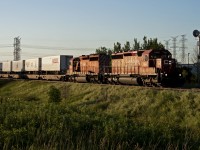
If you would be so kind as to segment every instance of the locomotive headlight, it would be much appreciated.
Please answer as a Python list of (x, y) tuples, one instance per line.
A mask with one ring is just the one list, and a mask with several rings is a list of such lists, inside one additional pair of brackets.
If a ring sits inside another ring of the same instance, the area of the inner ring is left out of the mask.
[(167, 74), (164, 75), (167, 76)]
[(179, 74), (179, 77), (183, 76), (181, 75), (183, 74)]

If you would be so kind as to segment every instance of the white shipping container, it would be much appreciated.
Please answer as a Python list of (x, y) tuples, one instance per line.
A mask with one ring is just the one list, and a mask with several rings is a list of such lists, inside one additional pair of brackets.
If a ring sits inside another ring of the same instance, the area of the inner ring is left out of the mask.
[(25, 60), (20, 60), (18, 61), (12, 61), (12, 71), (15, 72), (21, 72), (25, 71)]
[(74, 57), (70, 55), (58, 55), (60, 56), (55, 56), (43, 57), (42, 60), (42, 71), (53, 71), (66, 72), (67, 70), (68, 68), (69, 70), (70, 59)]
[(8, 61), (6, 62), (2, 62), (2, 72), (11, 72), (12, 70), (12, 61)]
[(37, 58), (33, 59), (29, 59), (25, 61), (25, 71), (41, 71), (41, 58)]

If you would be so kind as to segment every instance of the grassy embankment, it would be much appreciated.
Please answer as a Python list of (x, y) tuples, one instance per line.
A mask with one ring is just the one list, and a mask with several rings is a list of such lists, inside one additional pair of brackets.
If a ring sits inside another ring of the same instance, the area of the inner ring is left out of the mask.
[[(0, 81), (0, 149), (92, 149), (137, 149), (141, 148), (146, 149), (162, 148), (197, 149), (200, 147), (200, 94), (192, 90), (186, 91), (168, 91), (164, 90), (160, 91), (150, 89), (146, 89), (142, 87), (128, 87), (105, 85), (78, 84), (74, 83), (30, 81)], [(48, 103), (48, 89), (52, 85), (59, 89), (62, 94), (62, 101), (59, 103)]]

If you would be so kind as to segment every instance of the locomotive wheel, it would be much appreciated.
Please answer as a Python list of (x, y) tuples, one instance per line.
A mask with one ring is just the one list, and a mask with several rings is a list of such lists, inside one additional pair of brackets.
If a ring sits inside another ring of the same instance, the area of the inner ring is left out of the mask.
[(145, 85), (143, 79), (139, 77), (138, 76), (137, 81), (138, 85), (142, 86)]

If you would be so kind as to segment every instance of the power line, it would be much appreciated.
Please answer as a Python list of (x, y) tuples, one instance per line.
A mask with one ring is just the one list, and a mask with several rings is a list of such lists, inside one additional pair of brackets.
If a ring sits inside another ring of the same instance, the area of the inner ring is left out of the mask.
[(0, 44), (0, 46), (11, 46), (13, 44)]
[(14, 46), (0, 46), (0, 48), (7, 48), (12, 47)]
[[(26, 48), (30, 49), (28, 48), (39, 49), (54, 50), (84, 50), (89, 51), (97, 49), (95, 48), (77, 48), (63, 47), (54, 47), (48, 46), (34, 45), (19, 45), (24, 48)], [(5, 48), (14, 47), (14, 44), (13, 47), (10, 43), (9, 45), (7, 44), (8, 45), (4, 44), (1, 45), (0, 43), (0, 48)]]
[(44, 46), (30, 45), (22, 45), (23, 48), (28, 48), (39, 49), (54, 50), (84, 50), (89, 51), (97, 49), (95, 48), (76, 48), (62, 47), (56, 47)]
[(0, 44), (0, 48), (14, 47), (13, 46), (12, 44)]

